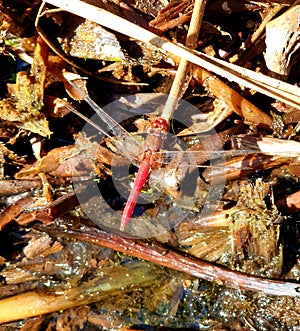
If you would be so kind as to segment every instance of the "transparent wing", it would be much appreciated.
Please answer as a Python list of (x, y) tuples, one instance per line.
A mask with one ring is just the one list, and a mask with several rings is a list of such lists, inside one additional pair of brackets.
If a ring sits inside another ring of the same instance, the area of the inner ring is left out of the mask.
[(296, 141), (269, 137), (261, 137), (263, 138), (245, 135), (240, 135), (232, 137), (232, 143), (236, 149), (228, 150), (201, 150), (169, 151), (162, 151), (157, 153), (159, 161), (164, 164), (169, 163), (176, 159), (180, 160), (184, 163), (187, 163), (191, 165), (196, 166), (208, 161), (218, 161), (218, 159), (224, 159), (228, 160), (234, 157), (241, 156), (245, 156), (253, 154), (260, 154), (277, 157), (288, 158), (299, 158), (300, 154), (300, 143)]
[(74, 108), (70, 106), (67, 106), (68, 109), (84, 120), (92, 126), (97, 130), (106, 136), (110, 138), (114, 136), (119, 139), (114, 140), (114, 144), (118, 147), (122, 154), (133, 162), (136, 156), (141, 150), (143, 146), (141, 142), (135, 138), (128, 132), (116, 121), (100, 107), (81, 89), (73, 82), (69, 80), (69, 82), (89, 105), (95, 112), (100, 120), (106, 124), (108, 130), (104, 130), (98, 123), (94, 116), (92, 120), (79, 112)]

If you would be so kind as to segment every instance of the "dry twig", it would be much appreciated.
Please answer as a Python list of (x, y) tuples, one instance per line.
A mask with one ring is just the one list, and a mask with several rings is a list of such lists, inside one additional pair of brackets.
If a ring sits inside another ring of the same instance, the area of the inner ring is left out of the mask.
[(123, 238), (97, 229), (88, 227), (80, 224), (78, 227), (68, 230), (68, 234), (77, 239), (110, 248), (163, 266), (186, 273), (199, 278), (222, 285), (237, 289), (254, 291), (269, 295), (279, 295), (296, 297), (300, 296), (300, 284), (292, 283), (276, 280), (267, 279), (251, 276), (238, 272), (232, 271), (220, 266), (215, 265), (180, 252), (164, 247), (157, 243), (150, 243)]

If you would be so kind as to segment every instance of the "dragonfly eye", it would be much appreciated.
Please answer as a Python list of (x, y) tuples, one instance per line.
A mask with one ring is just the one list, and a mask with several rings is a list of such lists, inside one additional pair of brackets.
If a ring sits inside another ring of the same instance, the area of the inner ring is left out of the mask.
[(166, 133), (167, 132), (168, 132), (169, 127), (167, 121), (163, 118), (158, 118), (151, 123), (151, 128), (154, 129), (158, 129)]

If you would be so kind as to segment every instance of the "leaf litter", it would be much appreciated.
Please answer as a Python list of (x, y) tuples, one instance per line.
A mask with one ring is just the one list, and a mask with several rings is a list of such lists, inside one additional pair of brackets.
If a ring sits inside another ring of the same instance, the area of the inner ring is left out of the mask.
[[(3, 329), (67, 330), (72, 329), (137, 329), (282, 330), (291, 330), (299, 325), (299, 227), (298, 223), (299, 205), (298, 120), (298, 42), (296, 25), (281, 24), (288, 13), (291, 20), (298, 22), (298, 2), (286, 1), (270, 2), (208, 1), (204, 9), (200, 33), (194, 48), (209, 56), (203, 58), (209, 62), (212, 56), (217, 61), (205, 68), (189, 64), (178, 95), (199, 107), (204, 117), (187, 115), (191, 124), (187, 128), (172, 127), (193, 150), (201, 148), (202, 132), (213, 128), (220, 136), (225, 148), (238, 143), (241, 149), (256, 146), (257, 154), (235, 156), (225, 166), (233, 169), (227, 180), (219, 208), (213, 214), (204, 217), (201, 213), (211, 180), (217, 180), (217, 171), (201, 169), (192, 196), (180, 200), (186, 211), (186, 218), (170, 230), (178, 215), (176, 199), (181, 192), (171, 193), (174, 188), (167, 188), (164, 196), (165, 206), (152, 204), (143, 211), (149, 217), (138, 225), (129, 225), (139, 233), (155, 234), (159, 227), (161, 235), (147, 241), (128, 238), (116, 228), (113, 234), (100, 229), (85, 216), (78, 202), (78, 194), (82, 193), (92, 208), (94, 198), (89, 186), (90, 173), (95, 172), (100, 185), (109, 192), (108, 201), (120, 210), (124, 201), (116, 195), (109, 180), (114, 162), (120, 165), (126, 163), (121, 155), (117, 155), (113, 139), (94, 140), (79, 133), (85, 123), (69, 111), (72, 106), (90, 116), (89, 110), (71, 98), (62, 71), (78, 70), (89, 77), (87, 91), (102, 106), (123, 95), (156, 92), (169, 93), (180, 61), (176, 48), (159, 48), (160, 43), (150, 46), (146, 40), (136, 40), (85, 18), (75, 19), (74, 14), (59, 11), (38, 1), (17, 1), (13, 4), (1, 3), (1, 62), (10, 65), (9, 75), (1, 68), (1, 151), (0, 275), (1, 279), (0, 322)], [(184, 45), (194, 6), (193, 1), (132, 3), (100, 3), (101, 8), (151, 31), (158, 37)], [(296, 153), (261, 154), (277, 148), (282, 141), (292, 144)], [(132, 121), (124, 121), (126, 129), (136, 134), (145, 126)], [(251, 71), (244, 84), (232, 63)], [(118, 223), (103, 204), (100, 211), (105, 222)], [(284, 37), (282, 46), (275, 39), (277, 28)], [(82, 183), (81, 192), (73, 192), (73, 181)], [(25, 59), (29, 64), (25, 71), (16, 65)], [(226, 61), (230, 79), (222, 73)], [(65, 17), (72, 21), (73, 38)], [(168, 223), (162, 216), (168, 212)], [(262, 151), (261, 143), (268, 147)], [(25, 47), (30, 39), (31, 47)], [(139, 39), (139, 28), (135, 37)]]

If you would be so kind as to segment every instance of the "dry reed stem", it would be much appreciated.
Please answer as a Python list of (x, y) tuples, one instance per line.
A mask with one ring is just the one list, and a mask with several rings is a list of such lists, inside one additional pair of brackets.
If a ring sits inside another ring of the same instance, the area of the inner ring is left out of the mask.
[[(181, 58), (170, 92), (164, 108), (161, 115), (168, 123), (172, 117), (173, 113), (177, 106), (178, 101), (183, 95), (188, 85), (190, 70), (190, 66), (189, 62), (185, 58)], [(197, 48), (198, 37), (200, 30), (205, 7), (206, 3), (206, 0), (196, 0), (194, 6), (190, 24), (186, 40), (186, 47), (193, 49)]]
[(127, 36), (150, 44), (177, 56), (184, 58), (188, 61), (224, 77), (229, 80), (246, 87), (283, 102), (297, 108), (300, 106), (300, 88), (292, 85), (256, 72), (235, 65), (199, 52), (192, 51), (183, 46), (172, 43), (147, 30), (142, 28), (137, 25), (107, 11), (79, 0), (47, 0), (46, 2), (69, 12), (87, 19), (118, 32), (127, 35)]

